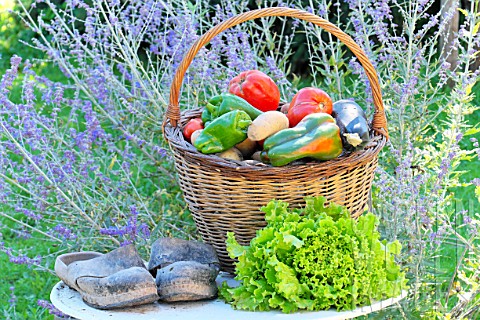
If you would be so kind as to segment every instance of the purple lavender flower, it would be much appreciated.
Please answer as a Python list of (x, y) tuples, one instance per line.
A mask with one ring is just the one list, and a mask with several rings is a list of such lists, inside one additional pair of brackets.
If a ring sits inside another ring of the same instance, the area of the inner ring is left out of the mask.
[(283, 85), (288, 84), (288, 79), (287, 81), (286, 76), (283, 72), (283, 71), (278, 68), (274, 59), (270, 57), (266, 57), (266, 64), (268, 68), (269, 68), (268, 73), (272, 78), (278, 85)]
[(463, 217), (463, 223), (468, 225), (469, 224), (471, 223), (473, 219), (469, 216), (466, 214), (464, 214)]
[(37, 301), (37, 305), (48, 310), (48, 312), (52, 315), (54, 315), (61, 318), (68, 318), (68, 316), (64, 314), (59, 310), (51, 303), (45, 300), (40, 299), (38, 300)]
[(8, 301), (10, 305), (10, 307), (15, 307), (17, 302), (17, 298), (14, 292), (15, 290), (15, 286), (12, 286), (9, 288), (10, 292), (10, 297)]
[(15, 264), (31, 266), (36, 266), (40, 265), (42, 259), (41, 256), (37, 256), (34, 258), (30, 258), (25, 254), (21, 254), (15, 255), (12, 250), (11, 248), (5, 248), (2, 243), (2, 245), (0, 249), (0, 251), (4, 252), (9, 258), (9, 261)]
[(148, 238), (150, 236), (150, 232), (147, 225), (144, 223), (139, 223), (139, 211), (135, 205), (130, 205), (130, 212), (129, 216), (124, 225), (120, 227), (116, 226), (111, 226), (107, 228), (102, 228), (100, 231), (101, 234), (117, 237), (124, 238), (124, 243), (128, 244), (137, 239), (139, 232), (143, 235), (144, 239)]
[(477, 139), (475, 138), (470, 138), (470, 140), (473, 144), (473, 147), (477, 148), (479, 147), (479, 143)]
[(66, 227), (61, 224), (57, 224), (53, 229), (53, 231), (54, 231), (64, 238), (66, 240), (72, 240), (77, 238), (77, 235), (73, 233), (73, 231), (69, 228)]
[(32, 238), (32, 237), (31, 233), (24, 228), (21, 228), (17, 230), (15, 229), (11, 229), (11, 230), (18, 238), (23, 239), (28, 239)]

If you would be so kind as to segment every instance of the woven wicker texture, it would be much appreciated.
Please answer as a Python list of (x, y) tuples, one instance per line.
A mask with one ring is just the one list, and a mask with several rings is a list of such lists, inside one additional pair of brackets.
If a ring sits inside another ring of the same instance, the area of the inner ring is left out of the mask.
[[(377, 165), (377, 155), (388, 138), (388, 133), (379, 83), (375, 70), (363, 51), (351, 38), (331, 23), (305, 11), (287, 8), (265, 8), (244, 13), (231, 18), (212, 28), (194, 43), (180, 65), (171, 86), (170, 101), (164, 124), (164, 136), (169, 143), (175, 158), (175, 165), (180, 185), (199, 232), (205, 242), (212, 244), (217, 251), (223, 270), (233, 272), (234, 266), (226, 251), (226, 232), (233, 231), (238, 241), (243, 245), (247, 245), (258, 229), (265, 225), (264, 214), (258, 209), (273, 199), (285, 200), (292, 206), (303, 206), (305, 196), (323, 195), (329, 200), (345, 206), (349, 209), (353, 217), (357, 217), (366, 209), (375, 169)], [(255, 162), (238, 162), (200, 153), (189, 143), (184, 140), (181, 129), (190, 119), (201, 116), (201, 109), (187, 110), (181, 114), (178, 101), (183, 78), (188, 67), (198, 51), (214, 37), (226, 29), (248, 20), (268, 16), (285, 16), (297, 18), (314, 23), (334, 35), (349, 47), (362, 64), (370, 82), (375, 109), (371, 126), (373, 130), (372, 140), (363, 150), (328, 161), (297, 161), (285, 167), (273, 167)]]

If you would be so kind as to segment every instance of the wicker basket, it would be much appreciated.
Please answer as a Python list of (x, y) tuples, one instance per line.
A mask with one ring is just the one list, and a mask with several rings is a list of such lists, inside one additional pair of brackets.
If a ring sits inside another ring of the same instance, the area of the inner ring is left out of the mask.
[[(234, 231), (237, 240), (246, 246), (255, 235), (257, 230), (265, 225), (264, 214), (258, 209), (274, 198), (289, 202), (293, 206), (301, 206), (304, 202), (304, 197), (308, 195), (322, 195), (330, 200), (347, 207), (350, 211), (353, 217), (357, 217), (366, 209), (375, 169), (377, 165), (377, 155), (384, 145), (388, 137), (386, 122), (379, 83), (374, 68), (361, 48), (347, 35), (331, 23), (312, 14), (301, 10), (280, 7), (254, 10), (233, 17), (215, 26), (194, 43), (179, 66), (171, 86), (170, 101), (164, 124), (164, 136), (168, 141), (173, 152), (180, 185), (199, 232), (205, 242), (212, 244), (217, 252), (224, 271), (234, 272), (234, 261), (227, 256), (225, 241), (227, 231)], [(201, 154), (189, 143), (184, 140), (181, 128), (192, 118), (200, 116), (201, 109), (188, 110), (180, 114), (179, 103), (179, 94), (185, 72), (199, 50), (218, 34), (231, 27), (246, 21), (266, 16), (286, 16), (302, 19), (321, 27), (335, 36), (353, 52), (364, 68), (371, 85), (375, 110), (372, 123), (372, 140), (363, 150), (325, 162), (309, 162), (278, 167), (263, 165), (254, 165), (222, 159), (212, 155)]]

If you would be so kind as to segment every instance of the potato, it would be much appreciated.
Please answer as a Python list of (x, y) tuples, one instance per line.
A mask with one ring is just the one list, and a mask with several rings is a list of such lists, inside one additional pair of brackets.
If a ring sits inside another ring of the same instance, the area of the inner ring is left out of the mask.
[(191, 144), (193, 145), (195, 141), (201, 133), (203, 130), (204, 129), (200, 129), (195, 131), (194, 131), (191, 136), (190, 141), (191, 139)]
[(251, 156), (252, 160), (253, 160), (257, 161), (262, 162), (261, 157), (261, 152), (263, 151), (257, 151)]
[(243, 159), (242, 153), (236, 148), (234, 147), (223, 152), (216, 154), (219, 157), (232, 160), (242, 161)]
[(289, 122), (287, 116), (281, 112), (277, 111), (267, 111), (262, 114), (255, 119), (251, 124), (248, 129), (247, 135), (249, 139), (255, 141), (259, 141), (264, 139), (268, 137), (281, 130), (289, 128)]
[(250, 157), (255, 151), (257, 146), (257, 143), (248, 138), (243, 141), (235, 146), (242, 154), (244, 158)]

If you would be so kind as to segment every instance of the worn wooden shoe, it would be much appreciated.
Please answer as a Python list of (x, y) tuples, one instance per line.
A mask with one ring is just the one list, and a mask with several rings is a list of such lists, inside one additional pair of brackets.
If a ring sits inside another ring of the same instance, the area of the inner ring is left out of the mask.
[[(78, 259), (74, 261), (73, 257), (67, 257), (57, 258), (60, 272), (56, 273), (68, 286), (78, 291), (86, 303), (93, 307), (101, 309), (111, 309), (139, 305), (149, 303), (158, 300), (157, 290), (155, 280), (146, 268), (134, 245), (128, 245), (114, 250), (106, 254), (91, 255), (91, 259), (87, 259), (88, 254), (83, 257), (86, 259)], [(65, 272), (63, 265), (67, 266)]]
[(175, 238), (160, 238), (153, 243), (152, 247), (150, 260), (148, 264), (148, 269), (155, 278), (157, 269), (159, 269), (179, 261), (193, 261), (210, 266), (218, 271), (220, 268), (220, 264), (215, 249), (211, 245), (196, 241), (191, 241)]
[(158, 293), (160, 300), (167, 302), (187, 301), (191, 301), (216, 298), (218, 289), (215, 280), (218, 274), (218, 270), (205, 264), (194, 261), (179, 261), (157, 270), (156, 282)]
[(75, 283), (68, 278), (67, 273), (67, 269), (70, 264), (76, 262), (80, 261), (89, 260), (102, 256), (103, 254), (96, 252), (88, 251), (83, 252), (75, 252), (63, 254), (56, 258), (54, 270), (57, 275), (65, 284), (71, 288), (76, 290), (78, 289)]
[(67, 266), (67, 277), (69, 282), (76, 283), (79, 278), (84, 277), (95, 277), (100, 278), (109, 276), (119, 271), (134, 267), (140, 267), (145, 268), (145, 264), (139, 255), (134, 245), (131, 244), (126, 246), (118, 248), (108, 253), (93, 259), (73, 262)]
[(77, 281), (79, 291), (85, 303), (97, 309), (111, 309), (128, 307), (151, 303), (159, 299), (155, 282), (149, 271), (142, 267), (133, 267), (128, 269), (122, 270), (104, 278), (86, 277), (79, 278)]

